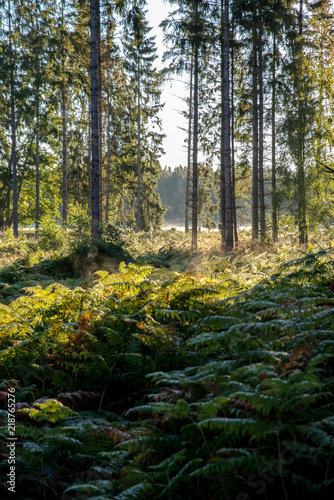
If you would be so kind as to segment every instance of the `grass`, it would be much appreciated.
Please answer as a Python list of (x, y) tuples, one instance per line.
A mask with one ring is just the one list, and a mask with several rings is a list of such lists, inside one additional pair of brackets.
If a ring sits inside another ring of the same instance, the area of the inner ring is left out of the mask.
[[(121, 231), (117, 236), (116, 252), (113, 248), (113, 243), (104, 243), (97, 251), (117, 256), (117, 262), (133, 258), (137, 263), (148, 264), (161, 269), (168, 269), (172, 272), (187, 273), (194, 273), (198, 275), (206, 275), (220, 279), (228, 279), (232, 282), (238, 282), (244, 290), (272, 274), (283, 263), (311, 252), (315, 252), (330, 246), (332, 234), (323, 234), (319, 239), (319, 233), (310, 236), (311, 245), (301, 247), (296, 244), (296, 234), (290, 231), (284, 238), (275, 243), (269, 240), (263, 245), (252, 242), (250, 230), (239, 230), (239, 241), (230, 256), (221, 251), (221, 241), (220, 234), (216, 232), (198, 232), (198, 251), (191, 252), (191, 235), (176, 230), (167, 230), (154, 234)], [(20, 284), (24, 287), (27, 282), (30, 287), (31, 282), (42, 282), (61, 281), (67, 278), (78, 279), (79, 284), (83, 267), (90, 265), (85, 259), (90, 251), (86, 234), (81, 232), (79, 240), (75, 231), (72, 238), (70, 230), (65, 236), (59, 236), (59, 229), (57, 225), (57, 238), (63, 243), (56, 249), (44, 249), (43, 241), (48, 239), (48, 232), (41, 240), (37, 239), (33, 230), (22, 231), (19, 238), (14, 240), (10, 229), (0, 235), (0, 282), (11, 285), (16, 283), (16, 290)], [(127, 253), (118, 250), (123, 246), (127, 249)], [(10, 290), (6, 290), (7, 296), (10, 296)], [(95, 264), (93, 271), (98, 270)], [(79, 264), (74, 262), (74, 256)], [(51, 235), (50, 240), (55, 238)]]

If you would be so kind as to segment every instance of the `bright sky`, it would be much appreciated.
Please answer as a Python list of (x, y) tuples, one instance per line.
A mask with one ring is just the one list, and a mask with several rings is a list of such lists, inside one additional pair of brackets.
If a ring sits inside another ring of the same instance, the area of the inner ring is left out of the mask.
[[(161, 157), (160, 161), (162, 168), (166, 166), (174, 167), (180, 165), (187, 166), (187, 150), (185, 141), (187, 137), (186, 131), (181, 131), (179, 127), (187, 128), (187, 123), (183, 116), (180, 114), (180, 110), (185, 109), (185, 104), (181, 98), (187, 95), (187, 88), (183, 81), (183, 79), (175, 75), (171, 81), (166, 82), (163, 89), (161, 101), (166, 104), (161, 114), (163, 130), (166, 136), (163, 146), (166, 154)], [(169, 3), (162, 0), (147, 0), (147, 17), (149, 24), (152, 28), (151, 34), (156, 36), (156, 42), (159, 58), (158, 67), (162, 68), (161, 60), (165, 47), (163, 44), (163, 35), (162, 31), (159, 27), (160, 22), (167, 17), (168, 13), (174, 9)]]

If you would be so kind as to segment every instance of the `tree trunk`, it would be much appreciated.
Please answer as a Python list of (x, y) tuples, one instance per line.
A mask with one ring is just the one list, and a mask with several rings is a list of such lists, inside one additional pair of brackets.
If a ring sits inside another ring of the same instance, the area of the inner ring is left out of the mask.
[(87, 168), (88, 182), (88, 211), (90, 218), (92, 215), (92, 161), (91, 157), (92, 151), (92, 110), (91, 101), (89, 101), (88, 125), (88, 160)]
[(220, 62), (221, 76), (221, 123), (220, 146), (220, 215), (221, 243), (221, 250), (224, 251), (226, 242), (226, 198), (225, 175), (225, 163), (224, 159), (225, 141), (224, 129), (225, 113), (224, 105), (225, 106), (224, 94), (225, 78), (224, 74), (225, 70), (224, 51), (224, 0), (221, 0), (221, 27), (220, 32), (221, 58)]
[[(298, 81), (298, 90), (299, 94), (298, 105), (298, 122), (299, 128), (298, 153), (297, 176), (297, 193), (298, 215), (298, 222), (299, 242), (301, 245), (307, 243), (306, 207), (305, 190), (305, 181), (304, 158), (304, 144), (305, 140), (304, 135), (304, 123), (303, 94), (302, 89), (303, 83), (300, 77), (300, 72), (297, 77)], [(300, 0), (299, 21), (299, 38), (302, 39), (303, 33), (303, 0)], [(300, 58), (303, 54), (299, 54)]]
[(230, 252), (233, 248), (233, 208), (232, 193), (231, 170), (230, 139), (230, 99), (229, 64), (229, 0), (222, 0), (222, 7), (224, 2), (224, 20), (223, 24), (224, 40), (224, 83), (223, 87), (224, 97), (223, 95), (224, 103), (224, 158), (225, 180), (225, 191), (226, 213), (226, 227), (225, 250), (226, 252)]
[(67, 222), (67, 206), (68, 202), (67, 197), (67, 131), (66, 108), (66, 92), (64, 86), (64, 82), (61, 94), (62, 121), (62, 203), (63, 207), (62, 208), (62, 218), (63, 222)]
[(111, 122), (110, 118), (111, 114), (111, 109), (109, 92), (109, 88), (108, 86), (107, 93), (108, 93), (107, 97), (108, 101), (107, 114), (107, 161), (106, 184), (106, 191), (105, 214), (105, 222), (108, 223), (109, 221), (109, 211), (110, 199), (109, 201), (110, 195), (110, 171), (111, 151), (110, 142)]
[[(235, 182), (235, 159), (234, 136), (234, 111), (235, 113), (234, 104), (234, 48), (232, 44), (231, 53), (231, 111), (232, 115), (231, 120), (231, 158), (232, 166), (231, 164), (232, 170), (232, 191), (233, 213), (234, 240), (237, 247), (238, 239), (237, 222), (236, 205)], [(234, 42), (234, 24), (232, 21), (232, 39)]]
[(97, 37), (98, 35), (97, 44), (97, 49), (98, 67), (97, 71), (98, 75), (98, 109), (99, 115), (98, 119), (99, 135), (99, 164), (100, 168), (99, 183), (99, 188), (100, 218), (100, 223), (104, 222), (103, 221), (103, 208), (102, 204), (103, 200), (103, 157), (102, 150), (103, 133), (102, 110), (102, 82), (101, 59), (101, 40), (100, 17), (100, 3), (98, 0), (97, 5)]
[(273, 242), (277, 241), (278, 236), (277, 219), (277, 212), (276, 189), (276, 127), (275, 123), (276, 117), (276, 40), (275, 33), (273, 33), (273, 67), (272, 80), (273, 78), (272, 87), (272, 228)]
[(138, 60), (138, 93), (137, 116), (137, 227), (136, 229), (139, 233), (141, 224), (141, 212), (140, 214), (141, 206), (141, 112), (140, 89), (140, 75), (139, 58)]
[(258, 92), (257, 79), (258, 75), (257, 66), (257, 25), (256, 12), (255, 8), (253, 12), (252, 33), (252, 123), (253, 135), (252, 139), (253, 145), (253, 157), (252, 164), (253, 162), (252, 185), (252, 240), (258, 240), (258, 173)]
[(8, 11), (9, 33), (9, 48), (10, 70), (10, 93), (11, 115), (11, 153), (12, 175), (13, 201), (13, 234), (16, 239), (18, 236), (18, 204), (17, 181), (17, 168), (16, 145), (16, 135), (15, 112), (15, 94), (14, 71), (13, 51), (12, 42), (11, 19), (10, 0), (8, 0)]
[(92, 191), (91, 196), (92, 224), (92, 236), (93, 238), (98, 236), (100, 225), (100, 164), (99, 131), (99, 103), (98, 60), (98, 40), (99, 0), (90, 0), (90, 44), (91, 58), (90, 62), (91, 84), (91, 149), (92, 147), (91, 188)]
[(39, 140), (39, 85), (38, 81), (39, 77), (39, 60), (38, 51), (36, 47), (35, 60), (35, 67), (36, 75), (35, 73), (36, 81), (36, 128), (35, 132), (36, 136), (36, 181), (35, 179), (36, 185), (36, 217), (35, 224), (36, 236), (37, 236), (39, 224), (40, 214), (40, 172), (39, 165), (40, 161)]
[(80, 205), (80, 170), (79, 159), (77, 159), (77, 205)]
[(27, 165), (32, 148), (34, 138), (34, 134), (32, 134), (28, 149), (26, 158), (21, 170), (22, 170), (20, 180), (18, 186), (18, 196), (19, 198), (20, 194), (22, 187), (26, 170)]
[(258, 69), (259, 87), (259, 163), (258, 161), (259, 169), (259, 191), (260, 225), (260, 233), (261, 243), (264, 243), (266, 231), (265, 222), (265, 206), (264, 183), (264, 124), (263, 126), (264, 118), (263, 86), (263, 65), (262, 42), (262, 20), (261, 7), (260, 5), (259, 20), (259, 34), (258, 43), (259, 65)]
[[(199, 42), (196, 37), (194, 44), (194, 120), (193, 143), (193, 162), (192, 197), (192, 249), (193, 251), (197, 250), (197, 243), (198, 205), (198, 90), (199, 68)], [(195, 23), (197, 24), (199, 20), (198, 5), (196, 1), (195, 8)]]
[(189, 110), (188, 129), (188, 148), (187, 169), (186, 182), (185, 205), (185, 233), (189, 233), (189, 219), (190, 197), (190, 188), (191, 166), (191, 149), (192, 127), (192, 105), (193, 95), (192, 97), (193, 91), (193, 61), (191, 62), (190, 83)]
[[(65, 69), (65, 60), (64, 49), (62, 46), (62, 70), (63, 76), (61, 92), (61, 100), (62, 122), (62, 218), (63, 222), (67, 222), (67, 207), (68, 203), (67, 196), (67, 125), (66, 108)], [(61, 10), (62, 22), (62, 27), (64, 30), (64, 8), (65, 0), (62, 0)]]
[(7, 175), (8, 179), (8, 186), (6, 198), (6, 212), (5, 225), (8, 229), (11, 226), (13, 217), (13, 213), (11, 209), (11, 203), (12, 181), (13, 177), (12, 174), (12, 153), (9, 158)]

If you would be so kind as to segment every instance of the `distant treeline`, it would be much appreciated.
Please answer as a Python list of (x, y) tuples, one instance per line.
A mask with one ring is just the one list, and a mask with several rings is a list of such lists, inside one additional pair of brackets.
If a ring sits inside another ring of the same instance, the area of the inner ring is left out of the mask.
[(162, 171), (158, 181), (158, 187), (157, 192), (159, 193), (163, 207), (169, 207), (164, 216), (166, 221), (170, 221), (183, 222), (185, 214), (185, 201), (186, 179), (186, 167), (178, 166), (173, 170), (169, 167), (165, 167)]
[[(187, 168), (181, 165), (172, 170), (171, 167), (165, 167), (161, 172), (158, 181), (158, 185), (157, 192), (160, 196), (162, 205), (168, 208), (163, 217), (166, 222), (175, 222), (184, 223), (185, 215), (185, 204), (186, 176)], [(218, 190), (219, 182), (218, 177), (219, 173), (211, 170), (208, 166), (200, 165), (199, 170), (198, 205), (198, 213), (201, 226), (212, 228), (218, 224)], [(238, 226), (251, 225), (251, 199), (250, 197), (251, 187), (248, 179), (244, 179), (243, 184), (243, 189), (239, 189), (236, 195), (237, 221)], [(266, 182), (266, 193), (269, 189)]]

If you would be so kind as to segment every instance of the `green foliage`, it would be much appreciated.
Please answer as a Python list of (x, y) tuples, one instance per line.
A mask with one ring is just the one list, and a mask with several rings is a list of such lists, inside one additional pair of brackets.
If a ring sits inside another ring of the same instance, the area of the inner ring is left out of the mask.
[[(271, 277), (263, 255), (231, 261), (216, 256), (202, 264), (210, 272), (203, 276), (192, 272), (182, 273), (144, 263), (121, 263), (118, 273), (97, 272), (95, 282), (64, 283), (29, 286), (8, 304), (0, 303), (0, 396), (1, 474), (6, 474), (7, 400), (10, 387), (15, 387), (16, 396), (18, 483), (16, 498), (55, 498), (183, 499), (186, 490), (188, 498), (211, 500), (225, 498), (303, 498), (304, 490), (310, 500), (331, 498), (333, 470), (334, 318), (334, 277), (333, 250), (327, 249), (282, 264)], [(232, 278), (237, 268), (247, 281), (236, 286)], [(253, 271), (258, 273), (255, 286), (247, 287), (248, 277)], [(271, 257), (277, 264), (282, 258), (282, 253)]]
[(0, 257), (5, 257), (12, 254), (18, 255), (28, 250), (31, 245), (27, 239), (24, 235), (20, 235), (20, 237), (16, 239), (13, 238), (12, 229), (8, 229), (0, 234)]
[(65, 406), (60, 402), (54, 399), (49, 399), (42, 403), (35, 403), (33, 408), (30, 409), (26, 408), (19, 410), (19, 412), (29, 415), (29, 417), (37, 421), (42, 422), (55, 423), (62, 419), (66, 418), (75, 414), (75, 413)]
[(48, 250), (61, 248), (64, 244), (66, 240), (66, 234), (63, 228), (59, 224), (59, 218), (57, 219), (54, 214), (47, 214), (42, 216), (40, 220), (40, 225), (38, 229), (39, 241), (39, 246), (44, 250)]
[(168, 167), (161, 171), (158, 182), (158, 188), (157, 190), (161, 198), (163, 206), (167, 207), (167, 210), (164, 216), (165, 220), (174, 221), (178, 221), (184, 224), (185, 200), (186, 178), (186, 167), (178, 166), (172, 170)]
[(87, 210), (85, 210), (81, 207), (75, 205), (70, 209), (69, 218), (69, 225), (71, 229), (71, 234), (74, 245), (74, 249), (83, 245), (88, 245), (90, 240), (91, 220), (87, 213)]

